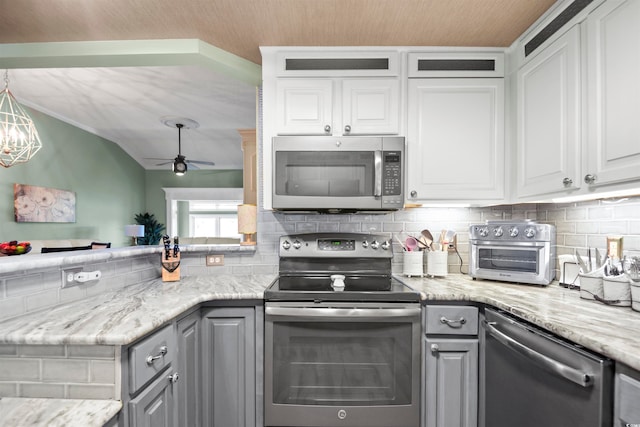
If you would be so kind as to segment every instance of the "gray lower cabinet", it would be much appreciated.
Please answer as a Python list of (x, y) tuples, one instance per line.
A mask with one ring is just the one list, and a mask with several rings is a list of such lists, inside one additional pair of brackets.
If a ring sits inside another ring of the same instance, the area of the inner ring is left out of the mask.
[(616, 368), (615, 380), (614, 413), (614, 427), (624, 427), (640, 425), (640, 373), (619, 363)]
[(251, 307), (216, 307), (204, 310), (202, 314), (203, 346), (202, 374), (203, 382), (202, 409), (203, 425), (209, 427), (252, 427), (256, 425), (256, 332), (255, 309)]
[(425, 308), (424, 325), (426, 334), (423, 351), (424, 358), (423, 369), (423, 427), (478, 427), (478, 356), (479, 352), (478, 337), (478, 307), (464, 306), (429, 305)]
[(174, 384), (172, 380), (173, 369), (169, 369), (151, 384), (145, 388), (143, 392), (129, 402), (129, 411), (131, 425), (137, 427), (170, 427), (174, 426)]
[(199, 310), (177, 321), (177, 370), (180, 376), (176, 384), (177, 392), (176, 398), (177, 426), (184, 427), (198, 427), (202, 425), (201, 418), (201, 381), (202, 377), (201, 360), (201, 315)]

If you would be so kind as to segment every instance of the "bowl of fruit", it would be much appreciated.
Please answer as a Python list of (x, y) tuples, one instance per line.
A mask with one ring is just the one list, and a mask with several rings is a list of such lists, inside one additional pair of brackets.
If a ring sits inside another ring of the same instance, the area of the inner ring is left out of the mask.
[(22, 255), (30, 252), (32, 248), (30, 242), (26, 241), (21, 242), (13, 240), (15, 241), (12, 241), (0, 243), (0, 253), (7, 255)]

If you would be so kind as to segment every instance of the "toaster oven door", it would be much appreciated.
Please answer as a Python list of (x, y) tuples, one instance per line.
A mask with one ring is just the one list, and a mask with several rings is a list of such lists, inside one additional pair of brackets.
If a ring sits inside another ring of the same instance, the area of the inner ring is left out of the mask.
[(525, 243), (517, 242), (508, 244), (482, 241), (471, 241), (470, 262), (470, 275), (475, 278), (533, 284), (548, 285), (554, 278), (554, 269), (552, 263), (552, 249), (549, 242), (529, 242)]

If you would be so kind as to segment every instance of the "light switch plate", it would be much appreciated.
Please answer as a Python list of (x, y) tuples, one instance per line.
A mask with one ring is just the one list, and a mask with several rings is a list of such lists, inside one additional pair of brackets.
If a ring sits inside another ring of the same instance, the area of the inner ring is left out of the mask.
[(224, 255), (207, 255), (206, 258), (206, 266), (223, 266), (224, 264)]

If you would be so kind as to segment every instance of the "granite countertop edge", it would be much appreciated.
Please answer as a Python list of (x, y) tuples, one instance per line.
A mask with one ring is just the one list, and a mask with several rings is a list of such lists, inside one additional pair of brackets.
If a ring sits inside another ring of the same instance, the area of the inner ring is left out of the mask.
[[(74, 302), (0, 322), (0, 343), (43, 345), (129, 345), (202, 303), (229, 300), (262, 300), (267, 286), (275, 279), (275, 275), (253, 275), (188, 276), (177, 282), (163, 283), (159, 278), (117, 290), (109, 291), (89, 299)], [(615, 307), (579, 298), (579, 291), (566, 289), (555, 283), (545, 287), (479, 280), (475, 281), (464, 275), (452, 274), (444, 278), (399, 278), (419, 293), (423, 303), (448, 301), (486, 304), (508, 312), (579, 345), (636, 369), (640, 371), (640, 313), (628, 307)]]

